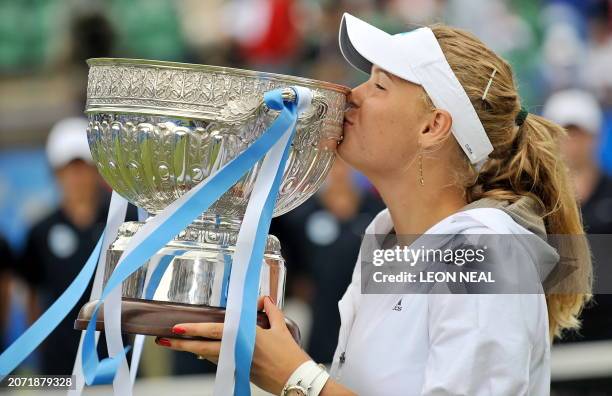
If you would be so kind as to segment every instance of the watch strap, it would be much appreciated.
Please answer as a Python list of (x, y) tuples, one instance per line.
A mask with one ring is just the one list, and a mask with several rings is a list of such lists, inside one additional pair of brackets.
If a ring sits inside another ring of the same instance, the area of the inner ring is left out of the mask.
[(311, 360), (310, 360), (303, 363), (294, 371), (285, 385), (281, 394), (283, 396), (287, 395), (289, 390), (298, 390), (308, 396), (318, 396), (329, 376), (325, 369), (321, 367)]

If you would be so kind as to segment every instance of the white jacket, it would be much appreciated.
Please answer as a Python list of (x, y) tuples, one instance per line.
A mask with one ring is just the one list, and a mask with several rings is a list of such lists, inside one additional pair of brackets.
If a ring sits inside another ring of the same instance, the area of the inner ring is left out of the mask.
[[(339, 304), (341, 323), (338, 345), (334, 356), (331, 373), (333, 378), (359, 395), (428, 395), (510, 396), (523, 395), (547, 396), (550, 392), (550, 345), (545, 294), (417, 294), (391, 295), (361, 294), (359, 256), (352, 281)], [(501, 209), (479, 208), (453, 214), (431, 228), (427, 233), (438, 234), (473, 233), (518, 234), (531, 233)], [(388, 210), (383, 210), (366, 229), (366, 234), (388, 234), (393, 226)]]

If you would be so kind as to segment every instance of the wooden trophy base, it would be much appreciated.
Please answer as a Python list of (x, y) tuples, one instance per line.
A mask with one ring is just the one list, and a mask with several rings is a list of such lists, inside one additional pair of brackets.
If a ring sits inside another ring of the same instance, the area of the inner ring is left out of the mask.
[[(123, 298), (121, 314), (121, 332), (129, 334), (139, 334), (169, 338), (205, 339), (201, 337), (182, 336), (172, 333), (173, 326), (182, 323), (224, 323), (225, 309), (199, 305), (195, 305), (147, 300)], [(86, 330), (89, 321), (99, 300), (94, 300), (89, 302), (82, 307), (74, 324), (75, 330)], [(301, 339), (299, 329), (295, 322), (288, 318), (284, 319), (291, 334), (299, 345)], [(260, 310), (257, 314), (257, 325), (266, 329), (270, 327), (267, 315)], [(96, 330), (104, 332), (104, 313), (102, 307), (98, 311), (96, 326)]]

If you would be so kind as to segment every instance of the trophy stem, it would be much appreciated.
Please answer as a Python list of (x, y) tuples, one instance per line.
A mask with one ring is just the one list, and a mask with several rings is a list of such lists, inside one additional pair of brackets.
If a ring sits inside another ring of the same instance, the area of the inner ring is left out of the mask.
[[(238, 236), (242, 220), (231, 217), (202, 215), (183, 230), (158, 251), (154, 262), (166, 262), (168, 266), (153, 296), (153, 300), (167, 302), (210, 306), (215, 307), (225, 307), (230, 274)], [(272, 235), (268, 235), (261, 269), (260, 294), (271, 296), (280, 308), (284, 299), (285, 268), (278, 239)], [(104, 285), (107, 282), (133, 235), (143, 226), (143, 222), (126, 222), (120, 227), (117, 238), (109, 248), (105, 265)], [(149, 264), (145, 264), (122, 283), (122, 296), (128, 298), (144, 298), (145, 282)]]

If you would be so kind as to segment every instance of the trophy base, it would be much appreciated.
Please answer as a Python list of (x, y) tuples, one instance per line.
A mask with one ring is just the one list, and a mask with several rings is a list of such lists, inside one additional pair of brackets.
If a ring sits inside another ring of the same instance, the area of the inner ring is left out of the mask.
[[(121, 333), (136, 334), (172, 338), (205, 339), (201, 337), (182, 336), (172, 333), (173, 326), (182, 323), (224, 323), (225, 309), (199, 305), (164, 302), (150, 300), (123, 298), (121, 314)], [(92, 316), (98, 300), (94, 300), (87, 303), (82, 307), (74, 324), (75, 330), (85, 330)], [(299, 345), (301, 338), (299, 329), (295, 322), (288, 318), (284, 319), (291, 334)], [(257, 314), (257, 325), (266, 329), (270, 327), (267, 315), (259, 310)], [(102, 307), (98, 312), (96, 327), (96, 331), (104, 331), (104, 313)]]

